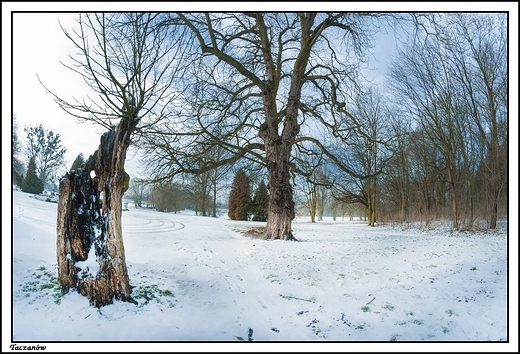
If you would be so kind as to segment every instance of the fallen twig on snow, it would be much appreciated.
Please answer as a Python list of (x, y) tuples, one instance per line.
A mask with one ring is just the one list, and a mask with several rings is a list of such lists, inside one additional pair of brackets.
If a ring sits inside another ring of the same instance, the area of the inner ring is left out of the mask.
[(287, 299), (295, 299), (309, 302), (313, 302), (313, 303), (316, 301), (309, 299), (305, 299), (292, 296), (291, 296), (280, 294), (281, 297)]

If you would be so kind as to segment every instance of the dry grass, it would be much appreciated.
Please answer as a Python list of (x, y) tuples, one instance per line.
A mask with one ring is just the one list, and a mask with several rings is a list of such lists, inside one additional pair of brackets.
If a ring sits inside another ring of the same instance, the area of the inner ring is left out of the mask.
[(241, 231), (244, 235), (256, 238), (265, 238), (266, 236), (267, 227), (266, 226), (262, 226), (260, 227), (252, 227)]

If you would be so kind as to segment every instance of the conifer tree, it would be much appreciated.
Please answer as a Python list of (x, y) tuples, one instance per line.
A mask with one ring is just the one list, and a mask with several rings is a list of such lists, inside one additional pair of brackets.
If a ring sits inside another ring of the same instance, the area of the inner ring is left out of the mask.
[(236, 174), (233, 181), (229, 198), (228, 212), (228, 216), (233, 220), (248, 220), (251, 204), (251, 199), (250, 182), (249, 178), (245, 172), (241, 168)]
[(27, 173), (22, 183), (22, 191), (28, 193), (39, 194), (43, 192), (44, 188), (43, 182), (38, 178), (36, 171), (36, 165), (34, 157), (31, 157), (29, 161), (27, 169)]
[(80, 153), (76, 158), (72, 164), (70, 170), (75, 170), (79, 168), (83, 167), (83, 166), (85, 162), (84, 157), (82, 153)]
[(267, 187), (263, 180), (259, 185), (254, 194), (252, 205), (252, 209), (251, 211), (253, 215), (252, 221), (267, 221), (268, 212), (269, 196)]

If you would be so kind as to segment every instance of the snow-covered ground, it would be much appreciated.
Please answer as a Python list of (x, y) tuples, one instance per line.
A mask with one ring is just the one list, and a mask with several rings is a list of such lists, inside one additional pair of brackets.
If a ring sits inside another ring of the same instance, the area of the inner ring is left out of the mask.
[[(245, 235), (243, 231), (266, 224), (196, 216), (189, 212), (165, 213), (131, 207), (122, 213), (126, 259), (134, 296), (139, 305), (119, 301), (99, 309), (89, 306), (88, 299), (73, 291), (62, 296), (57, 287), (56, 232), (57, 204), (39, 200), (19, 191), (13, 191), (12, 216), (12, 303), (3, 302), (3, 323), (12, 327), (3, 326), (3, 350), (10, 350), (9, 345), (45, 345), (49, 351), (254, 351), (343, 351), (514, 351), (518, 346), (517, 235), (510, 235), (509, 246), (507, 227), (495, 232), (452, 232), (447, 229), (428, 230), (385, 226), (371, 228), (358, 221), (330, 220), (312, 223), (306, 218), (295, 219), (293, 226), (297, 242), (264, 240)], [(9, 251), (4, 232), (4, 256)], [(243, 347), (242, 340), (256, 347)], [(3, 296), (9, 284), (4, 280)], [(81, 347), (69, 342), (82, 342)], [(9, 267), (3, 266), (5, 276)]]

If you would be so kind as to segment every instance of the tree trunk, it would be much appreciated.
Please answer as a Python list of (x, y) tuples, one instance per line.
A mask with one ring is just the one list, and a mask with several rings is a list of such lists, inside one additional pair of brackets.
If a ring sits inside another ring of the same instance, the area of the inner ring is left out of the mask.
[(498, 204), (497, 199), (494, 194), (494, 199), (492, 203), (491, 217), (490, 219), (489, 228), (492, 229), (496, 229), (497, 225), (498, 213)]
[(268, 220), (267, 227), (267, 238), (271, 239), (294, 240), (291, 224), (295, 216), (295, 204), (293, 200), (293, 194), (292, 187), (290, 183), (289, 164), (290, 150), (282, 145), (272, 145), (266, 143), (266, 154), (268, 162), (269, 192)]
[(498, 135), (496, 125), (495, 123), (493, 126), (493, 136), (491, 140), (490, 147), (490, 177), (492, 198), (491, 205), (491, 213), (489, 227), (491, 229), (496, 229), (497, 225), (498, 215), (498, 202), (500, 194), (499, 162), (498, 145), (496, 136)]
[(307, 198), (308, 202), (308, 206), (310, 218), (311, 223), (315, 223), (316, 211), (317, 205), (316, 207), (317, 202), (316, 191), (316, 187), (313, 183), (312, 186)]
[(457, 198), (454, 185), (451, 189), (452, 190), (451, 197), (451, 205), (452, 223), (452, 227), (454, 230), (458, 230), (459, 226), (458, 221), (458, 215)]
[(368, 212), (369, 210), (368, 222), (368, 226), (374, 227), (376, 223), (376, 212), (375, 201), (376, 200), (372, 199), (369, 201), (369, 205)]
[[(83, 295), (88, 297), (90, 303), (98, 308), (113, 302), (114, 297), (119, 300), (135, 302), (131, 297), (131, 289), (126, 265), (121, 223), (122, 209), (122, 198), (129, 185), (129, 176), (124, 170), (124, 163), (132, 132), (137, 124), (137, 120), (122, 119), (117, 127), (102, 135), (99, 148), (87, 161), (84, 169), (77, 173), (68, 173), (60, 183), (60, 193), (58, 209), (57, 245), (58, 249), (58, 278), (64, 292), (74, 287)], [(97, 269), (81, 268), (77, 262), (86, 261), (89, 256), (93, 256), (91, 249), (94, 245)], [(102, 204), (100, 209), (99, 201), (102, 192)], [(91, 171), (95, 171), (95, 176), (91, 178)]]
[(474, 221), (474, 209), (472, 191), (472, 187), (471, 178), (470, 176), (469, 171), (465, 174), (467, 175), (466, 180), (466, 195), (467, 203), (466, 212), (468, 216), (466, 223), (466, 227), (470, 229), (474, 228), (473, 227)]
[(212, 203), (213, 203), (212, 211), (212, 215), (213, 217), (217, 217), (216, 211), (217, 193), (217, 183), (218, 182), (214, 181), (213, 188), (213, 199)]
[(406, 197), (404, 189), (402, 189), (398, 192), (400, 193), (400, 198), (398, 208), (399, 219), (400, 223), (404, 223), (407, 219), (406, 210)]
[(368, 226), (375, 226), (376, 220), (376, 201), (377, 193), (376, 195), (377, 181), (377, 177), (373, 176), (368, 178), (366, 184), (366, 209), (368, 216)]
[(309, 209), (310, 213), (309, 212), (310, 216), (310, 221), (311, 223), (315, 223), (316, 221), (316, 213), (315, 209), (311, 206)]
[(317, 198), (319, 198), (318, 203), (317, 211), (318, 217), (318, 221), (323, 221), (324, 212), (325, 206), (325, 192), (323, 191), (323, 187), (319, 187), (317, 193)]

